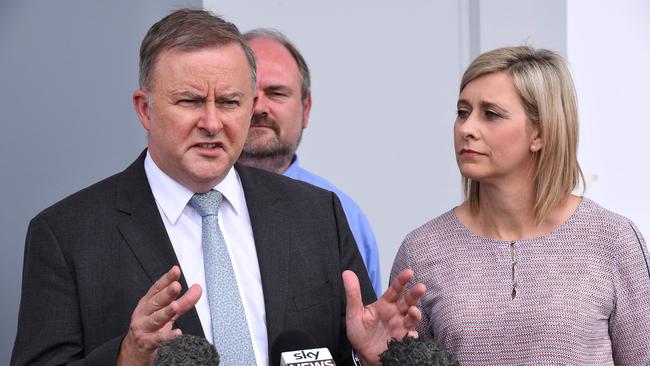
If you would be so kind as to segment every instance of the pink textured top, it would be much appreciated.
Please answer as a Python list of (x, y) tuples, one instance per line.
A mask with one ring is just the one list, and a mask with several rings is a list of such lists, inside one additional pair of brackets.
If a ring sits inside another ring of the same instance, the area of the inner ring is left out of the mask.
[(421, 334), (429, 334), (455, 355), (460, 364), (532, 365), (537, 364), (585, 364), (650, 365), (650, 257), (644, 240), (637, 228), (630, 220), (607, 210), (585, 197), (574, 214), (563, 224), (546, 236), (510, 242), (484, 238), (472, 233), (449, 211), (411, 232), (405, 239), (395, 259), (391, 277), (406, 267), (415, 271), (415, 281), (424, 283), (427, 288), (420, 305), (424, 317), (417, 329)]

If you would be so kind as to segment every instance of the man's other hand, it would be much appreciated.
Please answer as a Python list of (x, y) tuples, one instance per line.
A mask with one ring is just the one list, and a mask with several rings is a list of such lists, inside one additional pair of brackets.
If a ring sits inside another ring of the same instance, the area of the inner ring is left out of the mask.
[(121, 345), (117, 366), (149, 365), (153, 362), (156, 350), (160, 344), (183, 333), (180, 329), (173, 329), (173, 322), (196, 305), (202, 293), (201, 286), (194, 284), (180, 298), (176, 299), (182, 289), (179, 281), (181, 273), (179, 266), (174, 266), (159, 279), (140, 300), (132, 315), (129, 330)]
[(424, 284), (418, 283), (405, 292), (407, 285), (414, 275), (412, 270), (406, 268), (394, 279), (389, 287), (377, 301), (364, 307), (362, 302), (359, 282), (355, 273), (349, 270), (342, 273), (347, 300), (346, 315), (347, 335), (350, 342), (361, 358), (364, 365), (379, 365), (379, 354), (386, 350), (388, 342), (392, 339), (400, 340), (407, 335), (415, 335), (414, 327), (421, 319), (421, 313), (417, 305), (426, 288)]

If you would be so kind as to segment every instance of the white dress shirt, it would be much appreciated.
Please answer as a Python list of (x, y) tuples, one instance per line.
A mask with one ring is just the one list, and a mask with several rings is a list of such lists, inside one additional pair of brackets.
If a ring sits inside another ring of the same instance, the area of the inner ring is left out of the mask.
[[(214, 189), (222, 193), (224, 199), (220, 206), (218, 217), (219, 226), (223, 234), (229, 252), (244, 308), (255, 354), (258, 365), (268, 365), (268, 351), (264, 299), (258, 262), (251, 224), (243, 190), (239, 177), (234, 168), (231, 168), (227, 175)], [(188, 204), (194, 193), (165, 174), (155, 163), (147, 152), (145, 163), (145, 172), (162, 219), (188, 285), (198, 284), (206, 291), (202, 245), (202, 219), (198, 212)], [(207, 340), (212, 343), (211, 319), (207, 297), (204, 292), (195, 307)]]

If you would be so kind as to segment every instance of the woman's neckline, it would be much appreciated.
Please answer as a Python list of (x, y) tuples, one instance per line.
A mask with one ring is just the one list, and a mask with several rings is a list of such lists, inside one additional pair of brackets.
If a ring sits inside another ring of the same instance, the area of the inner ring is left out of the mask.
[(588, 198), (582, 196), (580, 201), (572, 213), (561, 223), (544, 234), (528, 237), (521, 238), (501, 239), (497, 239), (478, 234), (469, 228), (460, 220), (455, 211), (458, 207), (458, 205), (449, 211), (453, 219), (461, 228), (472, 236), (484, 240), (502, 243), (509, 243), (513, 241), (533, 241), (542, 239), (549, 236), (553, 235), (559, 231), (564, 227), (574, 221), (576, 217), (584, 208), (587, 205), (591, 202)]

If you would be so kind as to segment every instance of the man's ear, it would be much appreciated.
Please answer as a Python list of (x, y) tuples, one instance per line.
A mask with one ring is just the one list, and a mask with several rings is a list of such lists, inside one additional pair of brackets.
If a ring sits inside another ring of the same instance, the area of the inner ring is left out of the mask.
[(311, 94), (311, 90), (307, 92), (307, 97), (304, 99), (303, 104), (303, 118), (302, 127), (303, 129), (307, 127), (311, 108), (312, 104)]
[(133, 92), (133, 103), (137, 116), (141, 123), (144, 128), (149, 132), (150, 126), (150, 120), (149, 111), (150, 101), (149, 97), (146, 92), (140, 89)]

